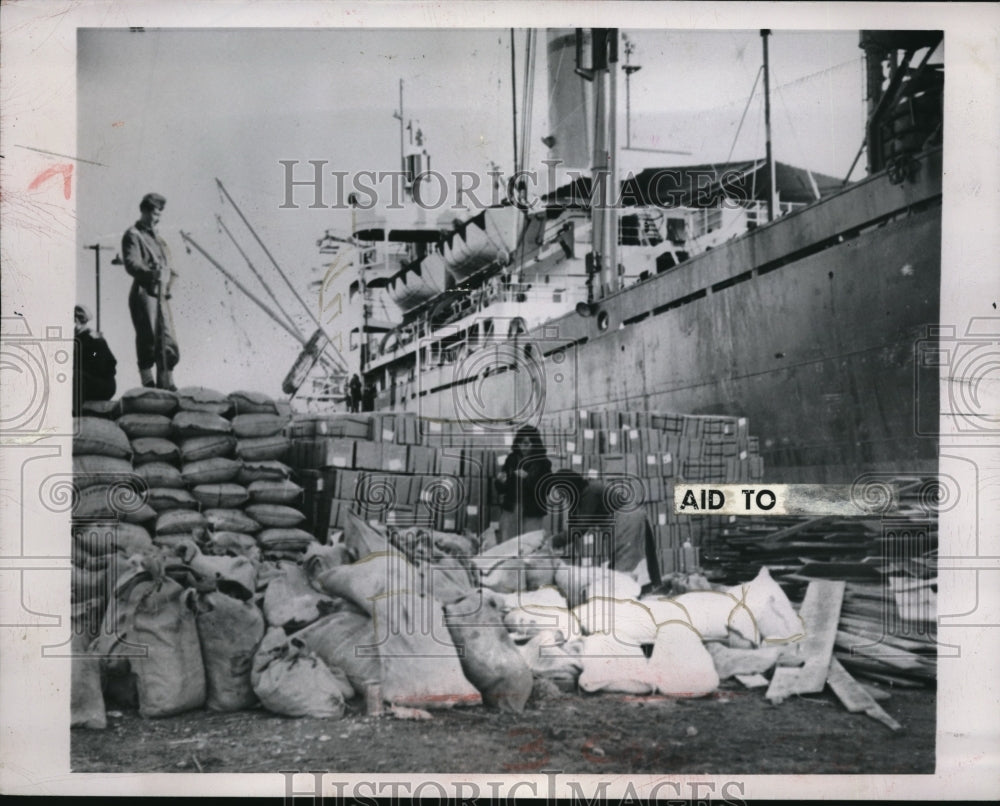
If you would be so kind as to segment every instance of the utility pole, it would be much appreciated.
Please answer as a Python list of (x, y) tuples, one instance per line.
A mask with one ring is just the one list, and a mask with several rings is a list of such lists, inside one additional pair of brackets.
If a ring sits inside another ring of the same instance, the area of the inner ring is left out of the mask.
[(768, 37), (771, 33), (770, 29), (761, 29), (760, 33), (763, 43), (764, 100), (765, 104), (766, 156), (766, 163), (769, 180), (769, 189), (767, 202), (768, 222), (774, 221), (774, 205), (776, 190), (776, 174), (772, 151), (770, 112), (770, 92), (768, 46)]
[(608, 178), (610, 193), (608, 200), (610, 207), (609, 216), (608, 255), (610, 267), (609, 286), (613, 293), (621, 289), (618, 260), (619, 248), (619, 219), (617, 207), (619, 194), (617, 129), (618, 43), (618, 29), (611, 29), (606, 40), (608, 49), (607, 61), (608, 99)]
[(623, 69), (626, 77), (626, 148), (631, 148), (631, 115), (630, 92), (630, 78), (632, 74), (640, 70), (642, 66), (630, 64), (630, 57), (635, 49), (634, 43), (629, 38), (627, 34), (623, 34), (624, 47), (626, 59)]
[(516, 77), (515, 29), (511, 27), (510, 32), (511, 64), (511, 81), (512, 103), (513, 148), (513, 171), (516, 173), (518, 169), (518, 139), (517, 116)]
[(100, 333), (100, 316), (101, 304), (100, 281), (100, 252), (103, 247), (99, 243), (83, 247), (94, 250), (95, 256), (96, 295), (96, 309), (95, 313), (96, 321), (96, 331)]

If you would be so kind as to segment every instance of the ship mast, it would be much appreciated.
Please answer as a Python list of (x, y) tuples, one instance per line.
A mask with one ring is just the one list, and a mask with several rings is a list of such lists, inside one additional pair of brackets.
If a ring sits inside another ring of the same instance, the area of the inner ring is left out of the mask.
[(406, 169), (405, 144), (404, 129), (405, 125), (403, 99), (403, 79), (399, 79), (399, 109), (393, 113), (393, 117), (399, 121), (400, 133), (400, 150), (401, 170), (405, 173)]
[[(594, 85), (595, 125), (592, 177), (592, 183), (597, 192), (591, 194), (593, 201), (592, 213), (593, 247), (588, 268), (589, 287), (593, 278), (597, 277), (600, 299), (618, 290), (619, 282), (617, 261), (618, 221), (616, 205), (618, 193), (616, 147), (617, 67), (618, 29), (591, 29), (591, 62), (588, 68), (582, 65), (584, 31), (577, 28), (577, 74)], [(588, 292), (588, 303), (593, 303), (592, 294)]]
[(763, 46), (764, 101), (765, 105), (766, 163), (769, 180), (769, 187), (767, 201), (768, 222), (774, 221), (775, 206), (776, 174), (772, 151), (770, 108), (770, 91), (768, 45), (768, 38), (771, 33), (770, 29), (761, 29), (760, 34), (762, 38)]
[(629, 39), (627, 35), (623, 34), (624, 48), (626, 56), (626, 60), (623, 68), (626, 79), (626, 149), (631, 149), (632, 145), (631, 138), (631, 113), (630, 90), (630, 79), (632, 74), (640, 70), (642, 66), (630, 64), (630, 58), (635, 50), (635, 44)]

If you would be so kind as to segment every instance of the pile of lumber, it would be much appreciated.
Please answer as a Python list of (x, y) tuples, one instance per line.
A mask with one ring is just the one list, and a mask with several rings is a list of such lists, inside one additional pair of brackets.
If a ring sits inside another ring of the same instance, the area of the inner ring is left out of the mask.
[(805, 642), (782, 656), (782, 662), (812, 660), (799, 671), (781, 669), (769, 689), (768, 697), (777, 701), (789, 695), (820, 691), (826, 683), (854, 708), (867, 701), (846, 681), (852, 674), (883, 685), (910, 688), (933, 686), (936, 680), (936, 561), (938, 541), (936, 512), (917, 495), (928, 483), (919, 479), (898, 479), (896, 508), (883, 518), (818, 518), (764, 517), (720, 519), (702, 554), (705, 573), (713, 581), (727, 583), (752, 577), (761, 566), (766, 566), (793, 602), (802, 602), (800, 613), (806, 620), (818, 604), (810, 598), (814, 591), (823, 591), (822, 621), (816, 624), (824, 643), (817, 647), (818, 636), (809, 633)]
[(933, 479), (902, 477), (887, 482), (895, 487), (897, 503), (891, 513), (881, 517), (827, 517), (807, 518), (782, 516), (710, 517), (702, 548), (703, 564), (712, 570), (712, 578), (723, 582), (751, 578), (761, 565), (768, 565), (773, 575), (785, 574), (789, 584), (798, 580), (801, 588), (808, 579), (827, 578), (862, 583), (877, 583), (886, 575), (903, 575), (916, 578), (926, 578), (935, 576), (938, 541), (936, 509), (923, 493), (934, 486)]
[[(766, 698), (777, 705), (793, 695), (818, 693), (828, 686), (850, 713), (862, 712), (897, 731), (901, 726), (876, 701), (886, 697), (884, 692), (858, 682), (855, 677), (864, 676), (889, 685), (918, 686), (933, 683), (935, 675), (935, 653), (933, 640), (917, 632), (906, 638), (888, 633), (885, 625), (859, 612), (858, 602), (864, 602), (868, 591), (849, 590), (848, 583), (832, 580), (815, 580), (810, 582), (799, 611), (806, 631), (805, 639), (783, 650), (767, 689)], [(898, 589), (904, 596), (927, 588), (910, 585)], [(863, 611), (870, 606), (865, 602), (859, 610)]]

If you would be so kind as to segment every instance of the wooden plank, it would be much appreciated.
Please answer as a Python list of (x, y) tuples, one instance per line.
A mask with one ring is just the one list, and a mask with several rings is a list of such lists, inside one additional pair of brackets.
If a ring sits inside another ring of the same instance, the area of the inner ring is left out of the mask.
[(891, 694), (883, 689), (871, 684), (859, 682), (859, 685), (869, 693), (875, 701), (884, 701), (891, 698)]
[(843, 653), (835, 653), (835, 657), (855, 674), (861, 675), (887, 684), (904, 688), (924, 688), (926, 684), (917, 678), (896, 673), (878, 662)]
[(798, 672), (795, 692), (800, 694), (821, 692), (824, 687), (837, 634), (837, 628), (845, 585), (844, 581), (816, 580), (809, 585), (799, 613), (805, 625), (806, 635), (802, 642), (802, 653), (806, 659), (804, 665)]
[(757, 674), (765, 672), (775, 666), (779, 655), (779, 647), (768, 647), (748, 649), (731, 648), (715, 642), (707, 643), (707, 648), (713, 659), (720, 681), (738, 675)]
[(842, 631), (850, 633), (875, 643), (879, 643), (917, 653), (935, 649), (935, 644), (929, 640), (922, 641), (904, 637), (885, 632), (881, 625), (865, 620), (846, 615), (842, 612), (839, 625)]
[(859, 562), (820, 562), (808, 561), (799, 572), (802, 576), (842, 580), (849, 578), (853, 580), (876, 579), (882, 578), (878, 570), (869, 565), (865, 565)]
[(835, 657), (830, 660), (827, 683), (849, 713), (863, 712), (876, 703), (874, 699), (864, 690), (860, 686)]
[(770, 682), (762, 674), (757, 673), (753, 674), (739, 674), (735, 675), (735, 679), (739, 681), (745, 688), (756, 688), (768, 686)]
[(827, 681), (831, 688), (850, 713), (863, 712), (872, 718), (883, 723), (892, 730), (899, 730), (902, 726), (882, 709), (870, 694), (860, 686), (843, 667), (837, 659), (832, 658), (829, 665)]
[(781, 645), (777, 661), (777, 666), (796, 667), (801, 667), (804, 663), (806, 658), (802, 651), (802, 642), (795, 642)]
[(831, 516), (822, 517), (806, 520), (799, 523), (776, 531), (771, 533), (762, 539), (762, 543), (771, 544), (778, 542), (795, 535), (805, 530), (827, 523), (832, 520)]
[(838, 648), (846, 650), (854, 654), (874, 660), (900, 671), (916, 671), (925, 669), (925, 659), (903, 649), (874, 643), (868, 639), (838, 630), (835, 634), (835, 643)]
[(877, 620), (884, 623), (890, 617), (896, 618), (896, 611), (895, 604), (885, 600), (879, 603), (855, 599), (850, 599), (843, 603), (843, 610), (848, 613), (860, 615), (859, 616)]
[(837, 623), (840, 619), (840, 604), (844, 597), (844, 582), (830, 580), (813, 580), (807, 589), (799, 613), (805, 626), (806, 637), (796, 645), (794, 657), (805, 659), (800, 668), (780, 664), (790, 661), (793, 656), (789, 653), (779, 660), (766, 695), (769, 702), (780, 702), (793, 694), (812, 694), (823, 690), (830, 667), (830, 660), (837, 634)]
[(796, 693), (795, 688), (799, 671), (798, 668), (778, 666), (775, 670), (768, 689), (765, 696), (767, 700), (775, 704), (779, 704), (789, 697)]
[(849, 597), (854, 596), (866, 596), (874, 598), (885, 598), (886, 590), (883, 584), (875, 584), (852, 581), (848, 581), (845, 590), (845, 596)]

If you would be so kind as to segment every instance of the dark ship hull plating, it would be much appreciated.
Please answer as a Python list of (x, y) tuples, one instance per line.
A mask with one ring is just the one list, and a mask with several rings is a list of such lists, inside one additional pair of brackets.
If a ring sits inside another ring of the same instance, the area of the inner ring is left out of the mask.
[(591, 316), (565, 315), (501, 345), (486, 346), (455, 364), (420, 371), (401, 395), (381, 396), (378, 408), (419, 411), (423, 416), (464, 419), (507, 418), (571, 422), (578, 408), (739, 415), (749, 418), (750, 432), (758, 437), (768, 482), (850, 482), (865, 471), (916, 472), (936, 471), (938, 395), (936, 373), (921, 377), (918, 348), (938, 320), (940, 291), (941, 151), (921, 155), (911, 176), (901, 182), (883, 172), (600, 301)]

